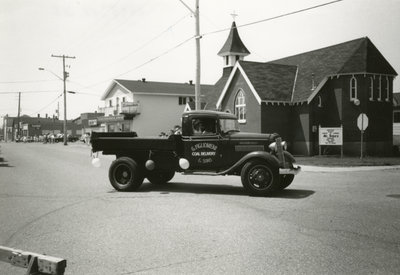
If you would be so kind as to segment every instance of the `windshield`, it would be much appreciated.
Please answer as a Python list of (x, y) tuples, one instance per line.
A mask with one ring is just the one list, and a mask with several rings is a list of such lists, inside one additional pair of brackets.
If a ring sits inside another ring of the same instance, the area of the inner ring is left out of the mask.
[(221, 131), (223, 134), (227, 133), (231, 131), (237, 132), (241, 131), (239, 129), (239, 125), (237, 120), (235, 119), (220, 119), (220, 125)]

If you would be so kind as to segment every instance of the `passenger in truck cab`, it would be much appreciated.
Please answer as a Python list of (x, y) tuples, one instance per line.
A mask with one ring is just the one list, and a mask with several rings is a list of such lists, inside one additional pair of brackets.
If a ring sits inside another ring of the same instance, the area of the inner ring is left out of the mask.
[(213, 122), (213, 121), (202, 119), (193, 119), (193, 123), (192, 121), (193, 127), (193, 134), (196, 135), (210, 135), (215, 134), (215, 125), (211, 123)]

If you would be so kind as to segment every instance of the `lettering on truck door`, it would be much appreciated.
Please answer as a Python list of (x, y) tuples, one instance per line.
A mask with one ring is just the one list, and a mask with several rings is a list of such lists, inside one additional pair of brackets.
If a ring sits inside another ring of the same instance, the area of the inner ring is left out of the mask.
[(190, 164), (190, 169), (194, 169), (215, 170), (220, 166), (220, 138), (217, 131), (216, 119), (212, 118), (193, 118), (191, 122), (192, 124), (192, 132), (190, 137), (183, 137), (185, 154)]

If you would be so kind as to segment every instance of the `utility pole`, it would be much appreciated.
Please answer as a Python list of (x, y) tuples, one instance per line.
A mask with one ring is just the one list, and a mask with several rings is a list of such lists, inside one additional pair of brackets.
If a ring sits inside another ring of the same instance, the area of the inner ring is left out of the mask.
[(64, 145), (67, 145), (67, 121), (66, 102), (66, 80), (69, 75), (68, 76), (68, 72), (65, 71), (65, 58), (68, 58), (75, 59), (75, 57), (72, 57), (64, 55), (51, 55), (51, 57), (63, 58), (63, 86), (64, 104), (64, 121), (63, 125), (64, 137)]
[(21, 92), (19, 92), (18, 107), (17, 126), (17, 138), (19, 138), (20, 134), (20, 106), (21, 96)]
[(179, 0), (192, 14), (195, 18), (196, 21), (195, 28), (196, 52), (196, 71), (195, 92), (195, 109), (198, 110), (201, 108), (200, 99), (201, 95), (200, 76), (201, 72), (200, 51), (200, 42), (201, 36), (200, 36), (199, 5), (199, 0), (196, 0), (195, 7), (195, 11), (194, 11), (185, 3), (181, 0)]
[(200, 97), (201, 93), (200, 78), (201, 67), (200, 60), (200, 37), (201, 39), (200, 32), (199, 11), (199, 0), (196, 0), (196, 8), (195, 12), (196, 26), (196, 38), (195, 36), (196, 42), (196, 77), (195, 90), (196, 106), (196, 110), (200, 110), (201, 108)]

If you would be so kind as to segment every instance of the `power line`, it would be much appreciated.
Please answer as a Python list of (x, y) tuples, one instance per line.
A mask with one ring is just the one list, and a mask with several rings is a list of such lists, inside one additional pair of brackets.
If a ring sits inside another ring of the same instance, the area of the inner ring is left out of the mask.
[[(236, 28), (244, 27), (264, 22), (269, 21), (280, 18), (303, 12), (318, 8), (340, 2), (345, 0), (337, 0), (329, 2), (325, 3), (298, 10), (291, 12), (268, 18), (251, 22), (246, 24), (238, 25)], [(85, 87), (86, 88), (92, 87), (102, 83), (106, 82), (133, 71), (153, 61), (175, 49), (192, 39), (195, 37), (193, 36), (188, 39), (180, 43), (174, 47), (166, 51), (160, 55), (153, 58), (144, 63), (125, 72), (116, 76), (113, 78), (102, 81)], [(221, 32), (228, 31), (231, 29), (229, 28), (225, 28), (223, 29), (214, 31), (202, 34), (201, 37)]]
[(0, 96), (2, 94), (11, 94), (26, 93), (54, 93), (59, 91), (55, 90), (48, 90), (46, 91), (28, 91), (14, 92), (16, 91), (12, 92), (0, 92)]
[(190, 15), (188, 14), (179, 19), (171, 25), (157, 35), (152, 38), (124, 56), (111, 63), (99, 68), (100, 69), (95, 70), (76, 76), (76, 78), (79, 78), (107, 68), (111, 66), (124, 60), (135, 53), (141, 50), (151, 43), (159, 38), (167, 32), (177, 25), (182, 21)]
[(112, 78), (92, 84), (83, 88), (86, 88), (84, 89), (96, 86), (102, 83), (104, 83), (114, 79), (123, 75), (129, 73), (142, 67), (165, 55), (179, 47), (186, 43), (194, 38), (194, 36), (192, 36), (187, 39), (183, 41), (175, 46), (169, 49), (157, 56), (153, 58), (152, 58), (145, 62), (133, 68), (128, 70), (123, 73), (117, 75)]
[[(107, 19), (109, 20), (101, 23), (98, 21), (95, 22), (91, 27), (86, 29), (86, 33), (85, 31), (81, 36), (81, 39), (77, 41), (72, 45), (68, 48), (72, 49), (81, 44), (91, 36), (93, 35), (93, 29), (99, 29), (104, 26), (107, 25), (110, 21), (110, 19)], [(110, 8), (107, 8), (105, 12), (99, 17), (101, 18), (105, 18), (107, 14), (114, 10), (121, 0), (117, 0)], [(115, 20), (115, 16), (111, 17)], [(90, 28), (92, 28), (92, 31), (90, 31)]]
[(40, 112), (48, 107), (61, 97), (63, 96), (63, 93), (60, 94), (53, 100), (45, 106), (43, 107), (39, 110), (31, 114), (33, 116), (38, 113), (40, 113)]
[[(236, 28), (239, 28), (261, 23), (288, 16), (307, 11), (329, 5), (340, 2), (345, 0), (336, 0), (329, 2), (325, 3), (298, 10), (291, 12), (268, 18), (236, 26)], [(99, 84), (106, 82), (128, 73), (140, 68), (167, 54), (173, 50), (181, 46), (189, 41), (195, 37), (193, 36), (171, 48), (159, 55), (125, 72), (115, 76), (113, 78), (109, 78), (103, 81), (88, 85), (89, 86), (84, 86), (84, 89), (96, 86)], [(110, 64), (111, 65), (117, 63), (143, 48), (153, 41), (155, 40), (186, 17), (187, 15), (182, 18), (155, 37), (148, 41), (138, 48), (133, 51), (129, 53), (125, 56)], [(230, 30), (230, 28), (225, 28), (218, 30), (209, 32), (201, 34), (202, 37), (213, 34)], [(12, 92), (0, 93), (1, 94), (14, 93)]]
[[(75, 76), (75, 78), (78, 78), (89, 75), (101, 70), (108, 68), (108, 67), (120, 62), (124, 60), (130, 56), (141, 50), (151, 43), (159, 38), (167, 32), (174, 28), (174, 27), (180, 23), (190, 15), (189, 13), (184, 16), (180, 18), (168, 27), (158, 34), (132, 51), (127, 53), (127, 54), (113, 62), (98, 69), (81, 74), (82, 75)], [(58, 80), (36, 80), (28, 81), (22, 80), (20, 81), (8, 81), (0, 82), (0, 84), (4, 84), (23, 83), (30, 83), (49, 82), (53, 82)], [(67, 81), (71, 82), (73, 81), (69, 80)], [(1, 91), (0, 94), (2, 94)], [(80, 85), (83, 86), (85, 85)]]
[(21, 80), (17, 81), (0, 81), (0, 84), (7, 84), (24, 83), (35, 83), (44, 82), (48, 82), (57, 81), (55, 80)]
[[(325, 6), (340, 2), (345, 0), (336, 0), (334, 1), (333, 1), (314, 6), (295, 11), (287, 13), (272, 17), (256, 21), (240, 25), (236, 26), (236, 28), (239, 28), (248, 26), (269, 21), (280, 18), (289, 16), (295, 14), (307, 11)], [(201, 36), (206, 36), (208, 35), (226, 31), (230, 30), (230, 28), (225, 28), (223, 29), (217, 30), (202, 34)]]
[[(127, 17), (122, 19), (122, 21), (113, 26), (110, 24), (106, 24), (107, 28), (105, 27), (103, 28), (104, 34), (99, 37), (100, 36), (94, 37), (90, 42), (92, 43), (88, 46), (90, 47), (85, 47), (84, 53), (89, 51), (89, 53), (93, 54), (95, 53), (89, 49), (94, 48), (98, 48), (97, 44), (98, 45), (102, 45), (104, 43), (100, 43), (101, 41), (106, 40), (107, 40), (109, 35), (113, 34), (115, 29), (120, 29), (121, 27), (122, 26), (127, 24), (131, 18), (134, 18), (134, 14), (138, 13), (147, 6), (149, 2), (146, 3), (146, 4), (142, 6), (138, 9), (135, 9), (133, 13), (131, 11), (131, 14)], [(93, 45), (93, 41), (97, 41), (97, 43)]]

